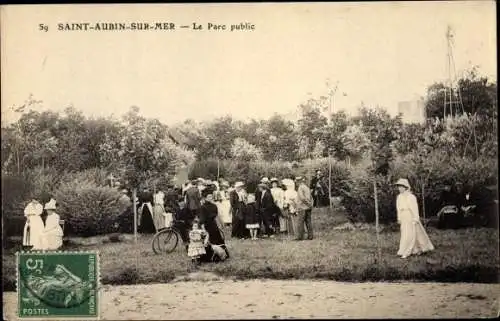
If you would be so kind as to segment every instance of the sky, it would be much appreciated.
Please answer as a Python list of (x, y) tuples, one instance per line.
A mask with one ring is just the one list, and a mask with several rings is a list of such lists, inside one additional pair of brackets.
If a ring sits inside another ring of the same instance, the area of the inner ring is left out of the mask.
[[(1, 84), (2, 122), (16, 120), (9, 107), (22, 104), (30, 95), (44, 103), (39, 109), (60, 111), (71, 105), (90, 116), (122, 115), (132, 106), (138, 106), (144, 116), (157, 118), (167, 124), (173, 124), (189, 118), (202, 121), (229, 114), (237, 119), (268, 118), (274, 113), (295, 114), (297, 106), (311, 97), (318, 97), (327, 93), (326, 80), (339, 84), (333, 108), (352, 114), (362, 102), (369, 106), (382, 106), (394, 115), (398, 102), (423, 97), (429, 84), (447, 79), (445, 30), (449, 24), (455, 33), (454, 56), (458, 75), (477, 64), (480, 73), (496, 80), (496, 26), (495, 5), (493, 1), (450, 2), (306, 3), (269, 4), (83, 5), (3, 6), (1, 10)], [(176, 31), (57, 31), (57, 24), (74, 22), (171, 22), (177, 25)], [(248, 22), (256, 27), (251, 31), (206, 31), (207, 23), (231, 25)], [(179, 25), (190, 25), (194, 22), (203, 26), (204, 30), (179, 29)], [(47, 33), (38, 29), (41, 22), (49, 27)]]

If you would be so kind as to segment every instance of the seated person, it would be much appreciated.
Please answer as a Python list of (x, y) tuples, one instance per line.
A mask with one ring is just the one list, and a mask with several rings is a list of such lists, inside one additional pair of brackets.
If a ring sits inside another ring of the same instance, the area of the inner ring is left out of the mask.
[(459, 193), (457, 188), (459, 183), (452, 187), (451, 184), (446, 184), (440, 198), (440, 210), (437, 214), (438, 218), (438, 228), (457, 228), (461, 226), (462, 222), (461, 218), (462, 214), (460, 210), (460, 198)]

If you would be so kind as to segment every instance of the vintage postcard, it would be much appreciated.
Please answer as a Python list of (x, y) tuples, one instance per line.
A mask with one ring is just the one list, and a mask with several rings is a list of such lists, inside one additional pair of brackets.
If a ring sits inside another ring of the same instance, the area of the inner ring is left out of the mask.
[(0, 7), (3, 312), (5, 320), (63, 320), (90, 319), (111, 320), (429, 318), (478, 318), (498, 316), (500, 310), (498, 182), (498, 134), (496, 2), (488, 1), (425, 1), (274, 3), (6, 5)]

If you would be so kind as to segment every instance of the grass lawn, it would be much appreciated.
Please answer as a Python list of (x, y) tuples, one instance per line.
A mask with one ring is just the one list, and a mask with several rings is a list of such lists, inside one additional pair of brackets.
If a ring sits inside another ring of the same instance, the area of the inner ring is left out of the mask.
[[(340, 281), (398, 281), (405, 280), (422, 281), (495, 283), (498, 279), (499, 258), (498, 247), (498, 230), (485, 228), (477, 229), (445, 230), (427, 229), (430, 237), (436, 248), (435, 252), (402, 260), (396, 255), (399, 239), (398, 229), (386, 228), (380, 235), (381, 256), (378, 260), (375, 229), (350, 231), (337, 231), (332, 228), (344, 220), (341, 214), (331, 214), (326, 210), (314, 210), (313, 215), (313, 223), (315, 230), (315, 239), (310, 241), (293, 242), (284, 237), (256, 241), (227, 239), (227, 243), (231, 256), (226, 262), (202, 265), (201, 270), (240, 279), (259, 278), (284, 279), (328, 279)], [(137, 244), (129, 241), (85, 246), (67, 245), (66, 250), (100, 250), (101, 278), (103, 284), (128, 284), (166, 282), (190, 272), (190, 261), (180, 245), (176, 252), (166, 255), (155, 255), (150, 247), (152, 236), (141, 235)], [(15, 289), (15, 247), (3, 251), (3, 276), (4, 290), (11, 291)], [(230, 235), (230, 230), (225, 230), (226, 236)]]

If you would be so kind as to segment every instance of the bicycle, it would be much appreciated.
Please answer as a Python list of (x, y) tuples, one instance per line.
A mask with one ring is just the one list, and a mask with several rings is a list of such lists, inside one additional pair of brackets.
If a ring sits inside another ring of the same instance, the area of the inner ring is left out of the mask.
[[(154, 236), (152, 242), (152, 248), (155, 254), (172, 253), (177, 247), (180, 239), (185, 246), (190, 241), (182, 239), (182, 229), (186, 229), (186, 221), (182, 220), (174, 220), (170, 227), (163, 228), (158, 231)], [(219, 226), (219, 231), (223, 239), (225, 239), (225, 235), (223, 229)], [(167, 244), (171, 243), (170, 246)]]
[(163, 228), (158, 231), (154, 236), (152, 242), (152, 248), (155, 254), (172, 253), (176, 249), (180, 238), (183, 244), (185, 241), (182, 237), (182, 233), (181, 229), (185, 227), (186, 222), (183, 220), (174, 220), (170, 227)]

